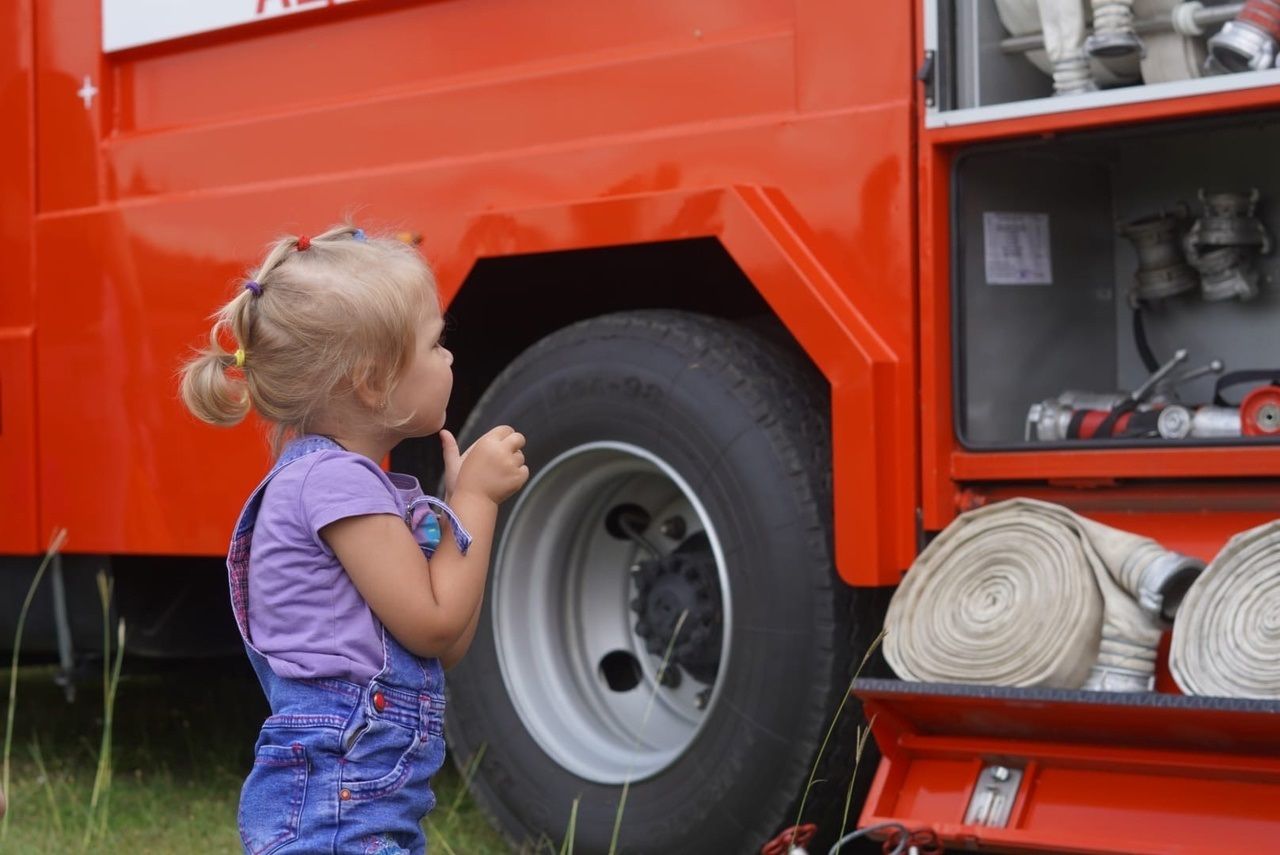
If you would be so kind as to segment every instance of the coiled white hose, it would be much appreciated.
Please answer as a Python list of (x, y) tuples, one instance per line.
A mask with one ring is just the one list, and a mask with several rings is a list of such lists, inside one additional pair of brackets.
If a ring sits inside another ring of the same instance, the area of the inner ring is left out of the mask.
[(1186, 694), (1280, 700), (1280, 520), (1238, 534), (1230, 539), (1187, 593), (1174, 628), (1169, 666), (1178, 685)]
[(1150, 539), (1089, 521), (1063, 507), (1030, 499), (1014, 499), (961, 515), (920, 554), (892, 599), (886, 619), (885, 656), (899, 678), (916, 681), (1133, 691), (1147, 690), (1152, 686), (1157, 643), (1165, 626), (1160, 613), (1204, 566), (1200, 561), (1167, 551)]
[(1046, 51), (1052, 64), (1055, 95), (1065, 95), (1097, 90), (1091, 74), (1089, 59), (1084, 49), (1086, 34), (1086, 23), (1084, 10), (1079, 0), (1037, 0)]

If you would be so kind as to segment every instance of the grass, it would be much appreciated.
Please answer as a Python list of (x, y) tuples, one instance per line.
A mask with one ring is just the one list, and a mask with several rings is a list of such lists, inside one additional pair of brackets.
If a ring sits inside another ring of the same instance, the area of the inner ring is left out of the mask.
[[(108, 784), (100, 783), (100, 798), (110, 795), (110, 813), (99, 812), (100, 821), (87, 852), (153, 855), (164, 853), (241, 853), (235, 818), (239, 789), (252, 761), (252, 746), (267, 707), (247, 661), (165, 663), (125, 660), (115, 697)], [(74, 704), (66, 703), (52, 666), (28, 666), (2, 675), (5, 683), (16, 677), (8, 835), (0, 845), (0, 852), (27, 855), (82, 852), (101, 755), (104, 686), (100, 662), (78, 679), (80, 691)], [(427, 819), (431, 852), (461, 855), (500, 855), (511, 850), (487, 825), (466, 794), (461, 775), (447, 765), (435, 782), (439, 806)]]
[[(83, 700), (101, 693), (102, 705), (67, 703), (52, 666), (19, 667), (22, 626), (33, 591), (62, 541), (59, 533), (37, 573), (21, 611), (10, 667), (1, 675), (7, 686), (2, 777), (9, 808), (0, 826), (0, 853), (122, 853), (241, 852), (235, 817), (240, 786), (252, 762), (252, 746), (262, 720), (269, 711), (248, 663), (244, 659), (174, 663), (138, 662), (123, 671), (124, 623), (117, 625), (114, 646), (108, 621), (113, 587), (102, 573), (99, 578), (104, 634), (101, 667), (78, 675)], [(496, 855), (512, 850), (488, 825), (467, 796), (467, 786), (485, 752), (483, 746), (459, 774), (449, 765), (434, 779), (438, 807), (424, 822), (430, 850), (450, 855)], [(572, 855), (580, 799), (574, 800), (559, 853), (547, 837), (525, 842), (517, 851), (530, 855)], [(798, 823), (822, 757), (845, 704), (842, 700), (815, 760), (797, 816)], [(610, 855), (616, 852), (631, 775), (628, 771), (615, 817)], [(687, 613), (680, 616), (661, 662), (664, 670)], [(855, 774), (868, 734), (859, 728), (855, 757)], [(859, 673), (884, 635), (880, 634), (857, 669)], [(640, 739), (653, 702), (652, 696), (642, 718)]]

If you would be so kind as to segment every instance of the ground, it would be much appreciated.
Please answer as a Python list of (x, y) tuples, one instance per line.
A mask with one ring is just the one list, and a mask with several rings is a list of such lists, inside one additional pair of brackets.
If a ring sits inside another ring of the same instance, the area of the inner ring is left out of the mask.
[[(236, 807), (240, 784), (251, 763), (253, 741), (268, 707), (244, 657), (232, 660), (160, 663), (125, 659), (115, 704), (109, 787), (101, 786), (92, 819), (90, 809), (102, 743), (104, 698), (101, 663), (89, 663), (77, 678), (75, 702), (68, 704), (51, 665), (20, 668), (13, 711), (13, 738), (10, 746), (9, 813), (0, 843), (0, 853), (64, 853), (78, 851), (148, 855), (167, 853), (241, 853), (236, 826)], [(447, 764), (437, 781), (438, 808), (427, 818), (431, 852), (449, 855), (495, 855), (512, 851), (484, 822), (467, 798), (460, 773)], [(10, 671), (3, 673), (5, 716), (9, 714)], [(538, 852), (536, 841), (529, 841), (522, 851)], [(541, 851), (558, 851), (544, 840)]]

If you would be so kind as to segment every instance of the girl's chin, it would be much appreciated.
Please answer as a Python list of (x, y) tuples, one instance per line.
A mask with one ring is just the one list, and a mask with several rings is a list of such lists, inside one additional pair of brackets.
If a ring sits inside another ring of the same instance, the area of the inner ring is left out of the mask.
[(420, 429), (415, 431), (415, 434), (419, 436), (430, 436), (438, 433), (446, 426), (446, 416), (443, 412), (438, 419), (426, 422), (420, 425)]

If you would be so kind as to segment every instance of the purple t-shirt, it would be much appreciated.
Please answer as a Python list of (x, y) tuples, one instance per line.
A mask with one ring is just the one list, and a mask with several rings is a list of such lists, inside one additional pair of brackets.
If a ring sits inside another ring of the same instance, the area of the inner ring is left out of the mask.
[(326, 525), (351, 516), (385, 513), (403, 518), (409, 502), (423, 493), (413, 476), (383, 472), (371, 459), (339, 449), (311, 453), (283, 467), (269, 482), (263, 494), (251, 545), (248, 579), (248, 624), (251, 641), (265, 656), (274, 672), (285, 678), (339, 677), (364, 685), (383, 668), (382, 627), (319, 532)]

